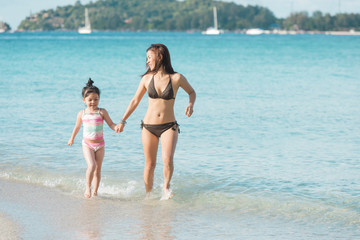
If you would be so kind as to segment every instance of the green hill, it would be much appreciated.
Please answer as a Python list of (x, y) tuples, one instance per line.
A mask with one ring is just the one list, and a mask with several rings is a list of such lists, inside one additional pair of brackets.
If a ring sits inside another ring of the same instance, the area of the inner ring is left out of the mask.
[(34, 14), (22, 21), (17, 30), (31, 31), (36, 30), (42, 31), (63, 30), (75, 30), (84, 24), (84, 9), (88, 8), (92, 28), (98, 30), (127, 31), (148, 31), (150, 30), (171, 31), (202, 30), (213, 25), (213, 14), (212, 10), (213, 6), (217, 7), (218, 22), (219, 28), (229, 30), (242, 29), (252, 27), (268, 28), (272, 24), (276, 23), (277, 19), (271, 11), (266, 8), (258, 6), (249, 6), (245, 7), (234, 3), (208, 0), (187, 0), (183, 1), (169, 0), (98, 0), (98, 1), (83, 5), (78, 1), (73, 5), (59, 7), (55, 10), (45, 10), (38, 13)]
[(79, 1), (72, 5), (60, 7), (56, 9), (44, 10), (38, 13), (34, 14), (22, 21), (18, 28), (21, 31), (33, 31), (76, 30), (84, 24), (84, 9), (88, 7), (92, 29), (103, 31), (172, 31), (203, 30), (213, 25), (213, 6), (217, 7), (218, 22), (219, 28), (231, 31), (235, 30), (251, 28), (259, 28), (268, 29), (272, 27), (276, 27), (284, 29), (304, 30), (308, 31), (315, 30), (321, 31), (338, 30), (347, 30), (354, 29), (360, 31), (360, 14), (337, 14), (333, 16), (316, 11), (311, 16), (306, 12), (293, 13), (288, 17), (284, 19), (277, 19), (269, 9), (258, 6), (244, 6), (229, 2), (206, 0), (185, 0), (183, 1), (171, 0), (98, 0), (85, 5), (82, 5)]

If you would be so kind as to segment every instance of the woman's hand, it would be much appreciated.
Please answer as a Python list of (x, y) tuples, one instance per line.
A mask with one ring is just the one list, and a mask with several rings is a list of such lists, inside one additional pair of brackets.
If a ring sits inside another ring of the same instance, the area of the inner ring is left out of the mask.
[(185, 115), (189, 117), (193, 114), (193, 105), (191, 104), (189, 104), (185, 111)]
[(69, 139), (68, 144), (70, 146), (72, 146), (74, 141), (73, 139)]

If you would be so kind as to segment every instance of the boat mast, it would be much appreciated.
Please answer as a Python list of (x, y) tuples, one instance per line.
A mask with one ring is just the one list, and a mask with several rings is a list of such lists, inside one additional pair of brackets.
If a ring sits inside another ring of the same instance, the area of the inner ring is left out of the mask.
[(89, 9), (85, 8), (85, 27), (87, 28), (91, 28), (90, 21), (88, 15), (88, 10)]
[(217, 18), (217, 11), (215, 6), (213, 7), (214, 21), (214, 28), (217, 29), (218, 29)]

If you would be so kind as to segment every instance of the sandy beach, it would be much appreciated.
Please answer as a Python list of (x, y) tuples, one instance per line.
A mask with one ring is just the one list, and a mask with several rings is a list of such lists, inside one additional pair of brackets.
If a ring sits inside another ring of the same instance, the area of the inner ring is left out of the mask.
[[(2, 212), (1, 223), (2, 239), (92, 239), (187, 239), (191, 238), (195, 239), (210, 238), (216, 233), (218, 240), (227, 234), (222, 230), (229, 224), (226, 219), (216, 218), (217, 213), (213, 213), (210, 208), (206, 211), (195, 210), (191, 207), (184, 207), (181, 202), (175, 200), (167, 201), (159, 201), (158, 197), (149, 200), (105, 197), (101, 196), (95, 198), (85, 199), (79, 192), (74, 193), (20, 182), (0, 180), (0, 212)], [(206, 218), (211, 222), (218, 222), (219, 226), (214, 229), (213, 224), (200, 225)], [(237, 225), (246, 223), (238, 222)], [(193, 236), (195, 232), (199, 236)], [(234, 233), (227, 233), (233, 236)]]
[(161, 201), (157, 198), (146, 201), (142, 199), (128, 199), (101, 197), (86, 199), (78, 192), (73, 194), (59, 189), (50, 188), (24, 183), (4, 180), (0, 180), (0, 201), (1, 239), (102, 239), (110, 237), (121, 236), (121, 239), (173, 239), (176, 232), (176, 228), (182, 228), (189, 223), (184, 221), (187, 210), (180, 210), (179, 204), (174, 201)]
[(47, 188), (29, 184), (4, 180), (0, 180), (0, 188), (1, 192), (0, 199), (0, 212), (2, 239), (101, 239), (102, 233), (106, 227), (107, 223), (112, 222), (112, 218), (118, 216), (123, 219), (120, 205), (110, 199), (95, 198), (88, 200), (81, 195), (64, 192), (58, 189)]
[[(284, 221), (274, 218), (267, 219), (249, 214), (240, 214), (214, 211), (211, 205), (198, 206), (196, 198), (191, 206), (175, 199), (170, 201), (161, 201), (157, 198), (148, 200), (101, 197), (86, 199), (78, 193), (71, 193), (57, 189), (38, 186), (30, 184), (4, 180), (0, 180), (0, 223), (1, 239), (71, 239), (75, 240), (117, 239), (234, 239), (240, 237), (256, 239), (260, 237), (264, 239), (324, 239), (340, 237), (341, 233), (335, 230), (327, 233), (318, 238), (314, 238), (314, 228), (299, 222), (299, 226), (293, 222)], [(323, 226), (315, 232), (320, 233), (330, 230), (327, 226)], [(260, 232), (257, 227), (260, 223), (262, 227)]]
[(0, 233), (1, 231), (0, 238), (2, 240), (11, 240), (20, 239), (19, 237), (20, 229), (18, 225), (14, 222), (6, 215), (4, 213), (0, 213)]
[[(1, 239), (44, 239), (48, 237), (54, 238), (53, 235), (59, 234), (64, 236), (59, 228), (64, 225), (62, 221), (67, 216), (71, 215), (71, 211), (73, 211), (75, 206), (79, 206), (81, 199), (69, 198), (59, 193), (58, 191), (33, 185), (16, 182), (0, 180), (0, 188), (1, 192), (0, 199), (0, 207), (1, 233)], [(71, 224), (75, 223), (75, 221), (70, 223)]]

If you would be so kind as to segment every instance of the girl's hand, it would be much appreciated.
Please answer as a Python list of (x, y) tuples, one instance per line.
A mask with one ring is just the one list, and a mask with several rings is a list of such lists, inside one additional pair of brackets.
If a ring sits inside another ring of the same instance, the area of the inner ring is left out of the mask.
[(191, 104), (189, 104), (185, 111), (185, 115), (189, 117), (193, 114), (193, 105)]
[(71, 146), (73, 145), (73, 140), (71, 139), (68, 141), (68, 145)]

